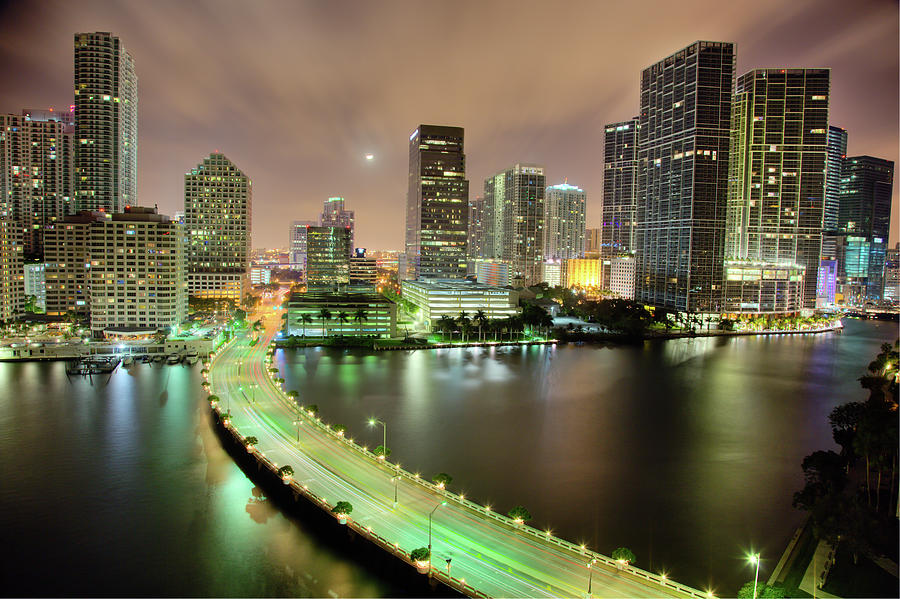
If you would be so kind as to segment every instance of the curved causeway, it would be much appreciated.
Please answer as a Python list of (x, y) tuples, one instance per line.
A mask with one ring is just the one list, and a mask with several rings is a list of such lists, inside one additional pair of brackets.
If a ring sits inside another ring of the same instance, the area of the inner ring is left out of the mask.
[[(269, 346), (280, 324), (277, 313), (265, 317), (266, 331), (255, 344), (248, 335), (239, 336), (212, 356), (208, 373), (209, 391), (219, 398), (211, 403), (221, 425), (238, 440), (255, 436), (258, 442), (250, 449), (260, 464), (274, 472), (289, 464), (294, 474), (284, 480), (297, 495), (304, 495), (329, 513), (338, 501), (348, 501), (353, 507), (348, 523), (358, 534), (457, 591), (473, 597), (579, 597), (590, 596), (615, 597), (655, 597), (664, 596), (706, 598), (713, 595), (681, 585), (661, 576), (623, 564), (512, 520), (421, 479), (395, 465), (379, 459), (370, 452), (338, 434), (310, 414), (301, 412), (269, 373)], [(413, 549), (428, 546), (430, 513), (432, 547), (431, 562), (414, 563), (408, 556)]]

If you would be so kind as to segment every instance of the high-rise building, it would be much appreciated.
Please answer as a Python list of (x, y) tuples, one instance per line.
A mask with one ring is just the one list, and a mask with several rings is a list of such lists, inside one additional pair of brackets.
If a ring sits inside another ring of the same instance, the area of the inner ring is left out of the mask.
[(601, 256), (605, 258), (634, 253), (634, 225), (637, 188), (638, 162), (637, 146), (640, 121), (638, 116), (630, 120), (606, 125), (605, 130), (602, 212), (602, 217), (600, 246)]
[(559, 259), (564, 260), (583, 257), (585, 242), (585, 217), (586, 195), (583, 189), (565, 183), (549, 186), (545, 189), (544, 243), (544, 259)]
[(75, 170), (75, 210), (102, 210), (108, 212), (119, 212), (123, 206), (136, 204), (138, 108), (137, 81), (133, 60), (119, 38), (108, 32), (75, 33), (74, 40)]
[(676, 311), (720, 312), (723, 302), (723, 256), (730, 134), (731, 94), (734, 69), (734, 48), (732, 43), (698, 41), (643, 70), (641, 80), (641, 106), (638, 151), (639, 168), (635, 231), (636, 273), (635, 301)]
[(881, 300), (883, 291), (883, 271), (889, 233), (894, 162), (869, 156), (855, 156), (845, 158), (842, 174), (841, 194), (838, 226), (841, 242), (838, 251), (840, 255), (839, 275), (842, 283), (854, 289), (849, 294), (853, 303)]
[(309, 291), (328, 291), (332, 292), (345, 291), (349, 283), (350, 259), (350, 227), (307, 227), (307, 269), (306, 273), (307, 287)]
[(884, 288), (882, 300), (894, 303), (900, 302), (900, 242), (893, 247), (886, 250), (885, 264), (884, 269)]
[(52, 315), (64, 315), (68, 312), (87, 314), (90, 310), (90, 291), (89, 287), (91, 224), (98, 221), (103, 221), (108, 217), (108, 213), (83, 211), (66, 217), (49, 228), (44, 235), (45, 265), (46, 313)]
[[(788, 311), (817, 308), (817, 292), (826, 186), (825, 182), (830, 82), (830, 72), (826, 69), (757, 69), (740, 76), (736, 83), (732, 109), (731, 173), (726, 216), (725, 251), (729, 281), (757, 283), (756, 275), (745, 277), (740, 274), (741, 262), (755, 273), (761, 269), (771, 276), (783, 275), (789, 278), (781, 283), (786, 288), (795, 286), (798, 266), (803, 278), (801, 292), (789, 294), (798, 305), (785, 301), (770, 303)], [(753, 311), (752, 301), (737, 302), (746, 310)]]
[(376, 286), (378, 281), (378, 260), (374, 257), (367, 257), (365, 248), (355, 248), (354, 252), (349, 261), (349, 283), (351, 291), (356, 292), (374, 292)]
[(609, 258), (609, 278), (603, 281), (605, 288), (623, 299), (633, 300), (634, 296), (635, 282), (634, 278), (635, 272), (635, 260), (633, 256), (619, 256)]
[(823, 230), (827, 232), (838, 231), (841, 183), (843, 164), (846, 157), (848, 136), (845, 129), (829, 125), (828, 130), (825, 187), (825, 201), (823, 223)]
[(493, 216), (492, 232), (494, 255), (489, 257), (504, 260), (511, 266), (511, 278), (518, 284), (528, 286), (542, 282), (541, 268), (544, 261), (544, 231), (546, 178), (542, 166), (529, 164), (516, 164), (484, 180), (484, 200)]
[(184, 240), (182, 225), (171, 221), (168, 216), (158, 214), (155, 208), (130, 206), (106, 219), (96, 221), (91, 224), (89, 281), (91, 325), (92, 335), (96, 337), (144, 335), (171, 328), (182, 323), (187, 315), (187, 290), (185, 277)]
[(482, 259), (489, 255), (493, 255), (493, 248), (486, 245), (490, 240), (485, 234), (490, 232), (486, 226), (491, 215), (485, 213), (486, 204), (483, 196), (478, 196), (469, 201), (467, 237), (467, 249), (469, 265), (469, 274), (471, 274), (472, 266), (475, 260)]
[(248, 283), (251, 241), (252, 184), (250, 178), (223, 154), (214, 152), (184, 176), (185, 227), (187, 238), (186, 254), (189, 295), (207, 298), (228, 299), (240, 302)]
[(406, 256), (407, 266), (405, 278), (416, 279), (463, 279), (467, 273), (468, 198), (469, 183), (465, 176), (464, 128), (422, 124), (409, 137), (409, 171), (406, 228)]
[(319, 226), (344, 227), (349, 228), (351, 253), (355, 247), (355, 215), (354, 211), (345, 209), (345, 201), (343, 197), (330, 197), (325, 200), (323, 211), (320, 215)]
[(8, 321), (24, 309), (24, 287), (22, 231), (16, 222), (0, 217), (0, 322)]
[(41, 259), (43, 255), (43, 234), (45, 229), (71, 212), (74, 180), (73, 159), (73, 130), (71, 112), (41, 111), (23, 110), (22, 115), (0, 114), (0, 212), (15, 223), (22, 230), (25, 259)]
[(310, 226), (317, 226), (316, 222), (312, 221), (304, 221), (293, 221), (290, 227), (289, 244), (289, 264), (291, 269), (301, 271), (305, 274), (306, 269), (307, 247), (307, 228)]
[(591, 257), (599, 257), (601, 248), (602, 230), (601, 228), (586, 228), (585, 254)]

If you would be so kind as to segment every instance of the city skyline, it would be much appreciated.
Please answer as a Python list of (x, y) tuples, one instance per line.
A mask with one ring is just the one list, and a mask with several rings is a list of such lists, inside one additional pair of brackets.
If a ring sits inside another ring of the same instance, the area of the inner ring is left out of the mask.
[[(228, 71), (205, 61), (229, 56), (232, 22), (239, 23), (245, 39), (276, 39), (279, 26), (226, 5), (207, 32), (190, 38), (180, 24), (160, 22), (162, 10), (92, 4), (73, 9), (65, 5), (33, 11), (5, 9), (0, 46), (0, 77), (6, 92), (5, 112), (54, 105), (59, 111), (71, 104), (72, 32), (107, 29), (126, 43), (141, 82), (139, 205), (157, 205), (169, 215), (179, 207), (185, 166), (218, 148), (253, 175), (257, 209), (254, 219), (254, 247), (284, 246), (283, 219), (312, 219), (327, 196), (344, 196), (357, 212), (358, 246), (402, 250), (405, 195), (408, 155), (404, 137), (416, 121), (466, 128), (467, 179), (477, 182), (517, 161), (544, 164), (549, 182), (567, 179), (588, 192), (587, 225), (599, 225), (602, 182), (602, 143), (605, 124), (628, 119), (637, 112), (639, 72), (663, 56), (700, 38), (737, 43), (737, 74), (760, 68), (832, 68), (831, 123), (849, 131), (848, 153), (897, 160), (897, 6), (873, 2), (846, 8), (837, 3), (807, 3), (784, 10), (777, 4), (757, 3), (751, 13), (743, 7), (729, 7), (700, 25), (681, 23), (703, 8), (699, 4), (655, 21), (672, 25), (662, 33), (596, 40), (591, 24), (615, 20), (623, 31), (639, 31), (639, 17), (629, 18), (626, 8), (566, 5), (562, 10), (544, 4), (515, 16), (492, 40), (502, 50), (482, 61), (462, 51), (439, 74), (423, 74), (417, 81), (406, 76), (422, 66), (411, 39), (395, 34), (415, 20), (443, 18), (452, 35), (477, 42), (477, 23), (503, 7), (488, 7), (480, 18), (439, 4), (404, 12), (397, 3), (371, 12), (363, 5), (290, 9), (309, 21), (310, 34), (264, 45), (234, 58)], [(544, 13), (562, 18), (570, 38), (562, 49), (528, 49), (510, 37), (520, 19), (538, 19)], [(494, 61), (507, 62), (521, 56), (523, 68), (543, 82), (523, 100), (512, 68), (492, 83)], [(307, 44), (319, 44), (324, 61), (302, 66), (293, 79), (273, 80), (281, 62), (302, 56)], [(357, 73), (368, 64), (392, 65), (398, 75), (384, 82)], [(185, 24), (209, 16), (196, 4), (185, 11)], [(561, 58), (575, 55), (608, 57), (570, 64)], [(253, 94), (262, 85), (274, 90), (271, 98)], [(162, 25), (166, 34), (157, 39), (149, 34)], [(558, 94), (562, 85), (583, 93)], [(421, 91), (430, 85), (455, 92)], [(353, 62), (368, 47), (367, 61)], [(285, 23), (301, 23), (304, 19), (284, 18)], [(274, 135), (291, 138), (272, 144)], [(889, 243), (898, 241), (895, 225)], [(296, 152), (282, 152), (291, 143)]]

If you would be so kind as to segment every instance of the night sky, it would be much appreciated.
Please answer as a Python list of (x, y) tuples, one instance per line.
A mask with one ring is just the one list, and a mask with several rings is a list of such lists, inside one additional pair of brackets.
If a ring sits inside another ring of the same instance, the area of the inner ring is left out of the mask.
[[(403, 249), (409, 135), (420, 122), (465, 127), (470, 195), (480, 194), (485, 176), (520, 161), (545, 165), (549, 184), (567, 179), (588, 193), (588, 227), (600, 224), (603, 125), (637, 115), (640, 69), (698, 39), (737, 43), (737, 74), (761, 67), (832, 68), (831, 123), (849, 129), (849, 154), (869, 154), (898, 162), (898, 4), (894, 1), (835, 1), (671, 2), (377, 2), (137, 1), (0, 2), (0, 111), (17, 113), (23, 108), (67, 108), (72, 102), (73, 33), (109, 30), (121, 38), (134, 58), (139, 79), (139, 202), (170, 214), (183, 206), (183, 174), (216, 149), (228, 155), (254, 182), (253, 238), (255, 247), (286, 246), (289, 220), (315, 219), (326, 196), (343, 195), (357, 216), (357, 245), (377, 249)], [(898, 240), (898, 188), (895, 184), (891, 244)]]

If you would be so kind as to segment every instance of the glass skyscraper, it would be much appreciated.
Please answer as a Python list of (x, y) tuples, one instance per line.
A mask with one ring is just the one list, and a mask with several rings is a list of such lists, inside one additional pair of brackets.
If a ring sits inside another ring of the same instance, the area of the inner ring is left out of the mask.
[(583, 189), (566, 183), (549, 186), (545, 189), (544, 248), (544, 258), (558, 260), (583, 257), (585, 241), (585, 213), (586, 195)]
[(723, 307), (723, 263), (730, 135), (731, 97), (735, 60), (733, 43), (698, 41), (642, 71), (640, 126), (638, 134), (638, 174), (635, 234), (635, 299), (642, 303), (679, 311), (720, 312)]
[(634, 225), (637, 185), (637, 147), (639, 123), (639, 116), (624, 122), (607, 124), (605, 128), (604, 161), (601, 236), (601, 256), (605, 258), (631, 254), (634, 250)]
[(409, 137), (409, 171), (406, 228), (406, 249), (407, 273), (400, 273), (401, 278), (422, 279), (465, 279), (467, 268), (468, 203), (469, 183), (465, 176), (464, 128), (422, 124)]

